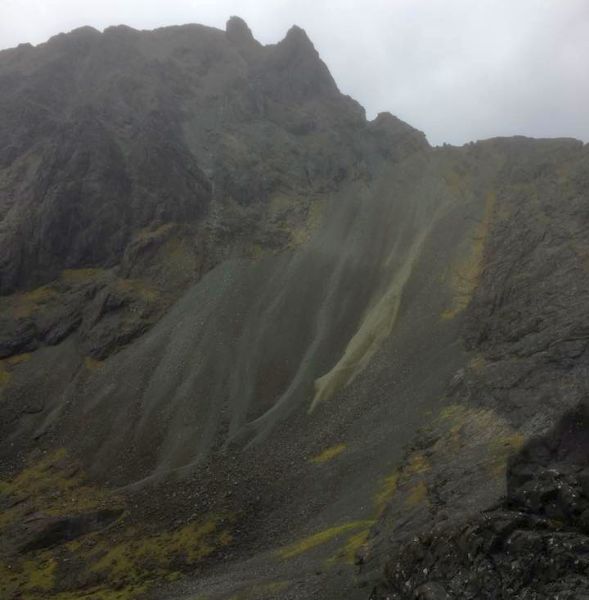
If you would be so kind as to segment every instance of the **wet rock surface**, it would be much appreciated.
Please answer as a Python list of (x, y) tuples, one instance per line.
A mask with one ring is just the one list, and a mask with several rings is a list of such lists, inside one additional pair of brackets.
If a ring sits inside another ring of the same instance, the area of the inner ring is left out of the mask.
[(402, 544), (391, 542), (398, 549), (390, 555), (385, 574), (386, 582), (372, 593), (372, 598), (506, 598), (583, 598), (589, 594), (589, 530), (587, 521), (589, 498), (586, 479), (588, 470), (586, 450), (589, 432), (586, 407), (566, 416), (556, 430), (547, 437), (533, 440), (513, 458), (507, 472), (507, 496), (495, 507), (463, 520), (456, 516), (432, 519), (431, 529)]

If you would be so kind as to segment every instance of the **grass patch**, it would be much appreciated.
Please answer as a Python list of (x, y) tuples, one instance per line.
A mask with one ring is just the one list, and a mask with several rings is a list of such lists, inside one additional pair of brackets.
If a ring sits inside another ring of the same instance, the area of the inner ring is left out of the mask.
[(460, 405), (450, 405), (442, 410), (440, 414), (440, 422), (448, 422), (448, 431), (444, 440), (447, 450), (458, 452), (465, 446), (479, 446), (482, 456), (481, 464), (490, 476), (500, 478), (505, 476), (508, 461), (511, 456), (522, 448), (525, 442), (525, 436), (520, 432), (516, 430), (493, 410), (480, 408), (476, 409)]
[(330, 461), (334, 459), (343, 453), (346, 449), (346, 445), (342, 443), (330, 447), (326, 449), (317, 455), (310, 458), (310, 462), (317, 464), (321, 464)]
[(5, 361), (0, 361), (0, 388), (8, 384), (11, 378), (11, 375), (7, 368), (6, 369)]
[(140, 279), (118, 279), (115, 283), (115, 289), (124, 294), (128, 294), (133, 298), (142, 300), (148, 303), (155, 302), (159, 297), (159, 291), (145, 281)]
[(11, 497), (16, 502), (13, 507), (0, 513), (0, 534), (3, 526), (23, 519), (26, 511), (42, 512), (47, 515), (77, 514), (103, 508), (121, 507), (122, 501), (108, 492), (87, 484), (79, 466), (69, 458), (65, 449), (59, 449), (47, 454), (37, 461), (32, 462), (11, 480), (0, 480), (0, 494)]
[(356, 557), (359, 551), (367, 542), (370, 534), (371, 526), (368, 526), (348, 537), (338, 552), (326, 561), (326, 566), (329, 567), (339, 563), (339, 564), (343, 563), (349, 565), (354, 565), (356, 561)]
[(417, 483), (408, 490), (407, 498), (405, 500), (405, 506), (408, 508), (413, 508), (421, 504), (426, 501), (427, 497), (427, 486), (424, 481), (420, 481)]
[[(16, 554), (0, 555), (0, 598), (10, 600), (20, 598), (34, 600), (76, 600), (80, 598), (100, 600), (134, 600), (142, 596), (156, 581), (174, 581), (193, 569), (201, 562), (232, 543), (233, 516), (209, 514), (172, 530), (159, 531), (146, 524), (125, 525), (124, 513), (119, 521), (108, 528), (91, 531), (81, 537), (46, 549), (29, 552), (25, 555)], [(80, 468), (63, 448), (29, 462), (22, 471), (9, 480), (0, 481), (0, 498), (8, 508), (0, 513), (0, 536), (10, 540), (19, 540), (23, 533), (22, 526), (28, 515), (35, 513), (47, 516), (72, 516), (105, 509), (125, 509), (125, 500), (106, 490), (89, 484)]]
[(171, 231), (174, 229), (175, 225), (172, 223), (165, 223), (155, 228), (147, 227), (140, 230), (135, 234), (134, 239), (140, 241), (147, 241), (160, 238), (167, 235)]
[(94, 372), (100, 370), (104, 365), (104, 361), (101, 361), (88, 356), (84, 357), (84, 367), (89, 371)]
[(383, 479), (379, 488), (374, 497), (374, 504), (378, 516), (382, 513), (386, 506), (394, 496), (397, 490), (399, 479), (399, 473), (397, 469), (392, 473)]
[(404, 469), (404, 475), (408, 476), (425, 473), (426, 471), (430, 470), (431, 466), (428, 460), (425, 455), (419, 452), (415, 452), (409, 456), (408, 462)]
[(17, 366), (30, 360), (33, 354), (30, 353), (21, 353), (23, 354), (14, 355), (4, 360), (7, 364), (11, 367)]
[(490, 441), (489, 446), (489, 455), (490, 461), (488, 467), (490, 475), (497, 478), (506, 476), (508, 460), (511, 456), (522, 448), (525, 442), (525, 437), (519, 432), (512, 433), (500, 436)]
[(453, 290), (453, 299), (451, 305), (440, 314), (443, 319), (453, 319), (468, 306), (479, 281), (482, 270), (485, 245), (491, 226), (494, 208), (496, 203), (496, 195), (492, 192), (487, 192), (483, 217), (476, 228), (471, 242), (464, 255), (454, 267), (450, 276), (451, 285)]
[(110, 581), (118, 585), (122, 583), (126, 585), (140, 583), (153, 578), (170, 578), (175, 579), (181, 576), (180, 571), (187, 570), (232, 542), (232, 536), (228, 525), (233, 521), (221, 515), (210, 515), (205, 520), (193, 522), (171, 532), (148, 535), (134, 528), (123, 533), (121, 540), (106, 551), (99, 547), (89, 558), (93, 563), (91, 570), (101, 574)]
[(4, 359), (0, 359), (0, 388), (9, 383), (12, 377), (11, 373), (12, 369), (30, 360), (32, 356), (30, 353), (21, 353), (23, 354), (14, 355)]
[(371, 526), (375, 522), (371, 520), (361, 520), (346, 523), (325, 529), (300, 540), (286, 547), (279, 550), (278, 554), (280, 558), (285, 559), (292, 558), (312, 550), (317, 547), (325, 544), (355, 529), (364, 529)]
[(47, 592), (54, 587), (55, 579), (55, 574), (57, 565), (55, 560), (51, 557), (47, 556), (44, 562), (29, 560), (24, 562), (23, 568), (27, 576), (27, 582), (23, 589), (29, 592), (34, 591), (43, 592)]
[[(239, 592), (230, 596), (227, 600), (258, 600), (262, 597), (276, 598), (280, 598), (280, 594), (290, 587), (290, 583), (288, 581), (278, 580), (273, 582), (256, 583), (252, 585), (247, 589)], [(204, 596), (198, 596), (193, 600), (206, 600)]]
[(289, 232), (290, 234), (290, 246), (295, 248), (308, 242), (313, 234), (319, 227), (322, 221), (325, 208), (325, 202), (315, 198), (310, 201), (304, 222), (298, 227), (292, 227)]
[(59, 296), (58, 292), (50, 286), (46, 285), (27, 292), (14, 294), (11, 298), (12, 311), (14, 318), (24, 318), (28, 317)]
[(94, 280), (100, 277), (106, 273), (105, 269), (95, 268), (82, 268), (78, 269), (67, 269), (61, 272), (61, 280), (69, 284), (79, 284)]

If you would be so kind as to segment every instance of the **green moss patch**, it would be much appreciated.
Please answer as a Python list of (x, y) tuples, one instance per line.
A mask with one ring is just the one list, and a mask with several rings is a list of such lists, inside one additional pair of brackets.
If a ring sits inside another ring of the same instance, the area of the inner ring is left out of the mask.
[(346, 449), (346, 445), (342, 443), (326, 448), (325, 450), (309, 459), (312, 463), (316, 464), (320, 464), (331, 461), (336, 458), (343, 453)]
[(362, 530), (373, 525), (374, 521), (370, 520), (362, 520), (343, 523), (339, 525), (322, 530), (295, 542), (294, 543), (279, 550), (278, 554), (280, 558), (287, 559), (292, 558), (307, 552), (327, 543), (345, 534), (355, 530)]
[[(82, 468), (63, 449), (34, 456), (18, 474), (0, 482), (0, 539), (4, 540), (0, 548), (0, 599), (5, 600), (73, 600), (79, 598), (101, 600), (140, 600), (156, 582), (173, 581), (194, 570), (202, 563), (232, 543), (233, 516), (218, 514), (204, 514), (180, 526), (165, 531), (164, 525), (133, 520), (127, 510), (127, 499), (108, 490), (91, 484), (85, 477)], [(27, 546), (32, 529), (39, 523), (69, 522), (81, 517), (100, 515), (102, 510), (116, 516), (87, 531), (81, 531), (74, 540), (67, 537), (51, 540), (47, 547)]]

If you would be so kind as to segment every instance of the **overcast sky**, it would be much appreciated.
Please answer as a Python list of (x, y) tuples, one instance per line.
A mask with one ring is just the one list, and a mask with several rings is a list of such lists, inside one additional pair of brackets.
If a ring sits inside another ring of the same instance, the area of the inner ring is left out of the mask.
[(386, 109), (425, 132), (432, 144), (459, 143), (499, 135), (523, 134), (536, 137), (573, 136), (589, 142), (589, 0), (126, 0), (0, 0), (0, 48), (12, 47), (21, 42), (41, 43), (54, 34), (87, 24), (99, 28), (122, 23), (141, 29), (192, 22), (223, 28), (228, 17), (234, 14), (244, 17), (261, 43), (276, 43), (293, 23), (306, 29), (343, 92), (351, 95), (366, 107), (369, 118)]

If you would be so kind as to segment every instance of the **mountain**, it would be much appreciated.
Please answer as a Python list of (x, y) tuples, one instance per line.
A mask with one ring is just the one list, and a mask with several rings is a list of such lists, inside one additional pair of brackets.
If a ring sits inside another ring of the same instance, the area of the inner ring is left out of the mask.
[(143, 32), (124, 27), (78, 29), (35, 47), (24, 45), (0, 52), (0, 531), (0, 597), (10, 599), (313, 599), (576, 598), (588, 593), (589, 491), (588, 365), (589, 319), (589, 148), (574, 139), (497, 138), (457, 147), (431, 147), (423, 134), (386, 112), (369, 122), (360, 106), (340, 91), (303, 29), (294, 26), (278, 45), (259, 45), (242, 19), (231, 17), (225, 31), (192, 24)]

